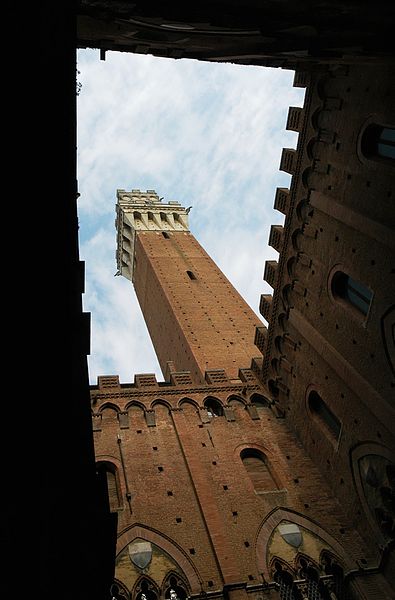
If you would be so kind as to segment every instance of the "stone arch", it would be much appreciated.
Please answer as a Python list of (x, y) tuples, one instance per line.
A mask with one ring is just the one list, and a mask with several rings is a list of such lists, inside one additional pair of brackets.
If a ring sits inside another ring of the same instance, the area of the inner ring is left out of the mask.
[(111, 597), (115, 599), (116, 600), (129, 600), (130, 597), (129, 592), (124, 584), (119, 580), (115, 578), (114, 579), (113, 583), (111, 586), (110, 591)]
[(241, 396), (236, 394), (231, 394), (233, 395), (228, 396), (226, 400), (226, 403), (230, 406), (232, 402), (236, 402), (242, 404), (245, 408), (247, 401), (246, 403), (246, 399), (242, 398)]
[(106, 429), (109, 427), (111, 428), (119, 426), (118, 416), (120, 412), (120, 408), (116, 405), (112, 403), (106, 403), (100, 407), (98, 414), (101, 419), (100, 425), (102, 429)]
[(270, 404), (270, 400), (263, 394), (257, 392), (253, 392), (250, 396), (249, 398), (249, 402), (254, 405), (254, 404), (265, 405), (267, 408)]
[(172, 420), (171, 412), (172, 408), (171, 404), (164, 400), (158, 399), (153, 401), (151, 407), (154, 412), (156, 425), (157, 427), (161, 426), (168, 428)]
[(189, 558), (179, 546), (174, 541), (153, 529), (149, 529), (140, 524), (135, 524), (129, 529), (123, 532), (118, 538), (116, 552), (117, 555), (130, 543), (137, 538), (144, 539), (156, 545), (164, 551), (168, 553), (179, 566), (187, 579), (188, 584), (192, 594), (199, 593), (201, 588), (200, 583), (200, 577), (194, 565)]
[(141, 403), (137, 401), (133, 401), (128, 404), (126, 409), (129, 416), (129, 423), (131, 428), (137, 428), (137, 430), (144, 429), (146, 426), (146, 407)]
[(134, 400), (130, 402), (125, 406), (125, 411), (127, 411), (131, 409), (136, 407), (139, 408), (145, 413), (146, 408), (144, 404), (135, 400)]
[(289, 521), (303, 527), (322, 539), (332, 550), (333, 554), (348, 570), (352, 570), (355, 566), (355, 559), (347, 553), (339, 542), (330, 534), (315, 522), (304, 516), (291, 510), (279, 507), (275, 509), (266, 516), (258, 530), (255, 546), (258, 572), (262, 573), (267, 580), (270, 580), (271, 575), (267, 557), (267, 545), (273, 532), (282, 521)]
[(281, 568), (281, 570), (290, 574), (293, 579), (296, 575), (296, 572), (292, 565), (290, 564), (282, 558), (274, 555), (270, 561), (268, 568), (268, 571), (270, 574), (269, 580), (273, 580), (274, 573)]
[(171, 586), (176, 592), (179, 600), (184, 600), (188, 596), (189, 588), (187, 581), (178, 573), (172, 570), (167, 573), (163, 579), (161, 586), (161, 597), (167, 599), (171, 598), (169, 593)]
[(142, 592), (144, 592), (146, 596), (147, 600), (159, 600), (161, 595), (160, 594), (160, 590), (158, 585), (148, 574), (142, 573), (138, 578), (134, 585), (130, 595), (131, 595), (132, 600), (140, 599)]
[(219, 417), (219, 416), (223, 416), (224, 412), (223, 411), (223, 402), (218, 398), (214, 396), (209, 395), (204, 398), (203, 403), (203, 407), (214, 416)]
[(303, 233), (302, 229), (298, 228), (297, 228), (292, 232), (291, 237), (292, 247), (293, 247), (295, 251), (299, 252), (302, 250), (301, 245), (301, 244), (303, 237)]
[(153, 408), (154, 410), (156, 406), (163, 406), (170, 410), (172, 409), (172, 405), (167, 401), (162, 399), (156, 399), (151, 403), (150, 407), (151, 411)]
[(305, 224), (309, 223), (309, 219), (313, 216), (314, 212), (314, 208), (309, 204), (307, 200), (301, 200), (296, 207), (296, 214), (298, 218), (298, 219), (301, 223)]
[(114, 403), (109, 402), (105, 402), (100, 408), (99, 407), (98, 414), (102, 414), (104, 410), (113, 410), (118, 414), (120, 411), (120, 407)]
[(314, 568), (317, 572), (321, 572), (321, 567), (318, 562), (308, 555), (302, 552), (298, 552), (295, 558), (294, 563), (295, 570), (298, 575), (303, 578), (302, 572), (306, 567), (306, 565)]
[(197, 411), (199, 410), (199, 406), (197, 402), (195, 400), (188, 398), (182, 398), (178, 403), (178, 407), (182, 408), (186, 405), (192, 407)]

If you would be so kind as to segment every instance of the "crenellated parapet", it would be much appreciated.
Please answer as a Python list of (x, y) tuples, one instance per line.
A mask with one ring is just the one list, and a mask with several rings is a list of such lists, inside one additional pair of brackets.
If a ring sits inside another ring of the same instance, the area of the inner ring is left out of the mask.
[(260, 314), (264, 317), (267, 322), (270, 322), (270, 318), (272, 306), (273, 296), (270, 294), (262, 294), (260, 299), (259, 310)]
[(269, 260), (265, 262), (265, 266), (263, 279), (274, 289), (276, 285), (278, 266), (278, 262), (275, 260)]
[(264, 325), (260, 327), (256, 327), (255, 331), (255, 335), (254, 342), (255, 344), (262, 354), (264, 354), (267, 337), (267, 329)]
[(115, 224), (117, 231), (117, 245), (116, 256), (118, 273), (133, 281), (134, 263), (134, 251), (136, 235), (140, 232), (161, 232), (164, 236), (169, 236), (176, 232), (189, 232), (188, 215), (188, 210), (181, 206), (178, 201), (170, 201), (163, 203), (154, 189), (143, 192), (138, 189), (133, 189), (129, 192), (119, 188), (117, 192), (116, 219)]
[(269, 239), (269, 246), (270, 246), (280, 253), (283, 245), (284, 235), (284, 227), (281, 225), (272, 225), (270, 230)]
[(286, 130), (291, 131), (299, 132), (302, 126), (303, 108), (299, 107), (290, 107), (288, 113), (287, 121), (286, 126)]
[(290, 196), (290, 190), (287, 188), (277, 188), (275, 197), (274, 208), (283, 214), (287, 215), (289, 210)]
[(297, 153), (295, 149), (289, 148), (283, 148), (280, 163), (280, 170), (292, 175), (295, 173), (296, 167)]

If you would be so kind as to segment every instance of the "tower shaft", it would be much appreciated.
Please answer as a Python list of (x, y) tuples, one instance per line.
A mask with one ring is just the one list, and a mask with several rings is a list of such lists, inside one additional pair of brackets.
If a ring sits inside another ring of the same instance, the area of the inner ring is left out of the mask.
[(166, 378), (170, 371), (189, 371), (196, 382), (205, 380), (205, 370), (224, 369), (231, 380), (237, 378), (239, 367), (249, 368), (252, 358), (258, 353), (253, 342), (256, 327), (262, 323), (188, 229), (186, 209), (178, 207), (178, 218), (174, 219), (175, 203), (159, 205), (163, 219), (148, 219), (148, 212), (153, 216), (152, 207), (142, 205), (141, 194), (138, 198), (139, 205), (118, 206), (118, 257), (121, 253), (120, 243), (133, 251), (124, 253), (118, 264), (122, 273), (132, 279), (138, 300), (163, 373)]

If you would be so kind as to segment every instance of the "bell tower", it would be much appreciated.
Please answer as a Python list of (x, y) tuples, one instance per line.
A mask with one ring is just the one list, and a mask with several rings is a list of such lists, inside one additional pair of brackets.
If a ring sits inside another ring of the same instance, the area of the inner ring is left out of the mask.
[(137, 191), (118, 190), (116, 210), (117, 246), (117, 260), (118, 272), (132, 281), (146, 323), (164, 376), (167, 380), (172, 371), (189, 371), (194, 382), (204, 382), (208, 370), (224, 370), (230, 379), (237, 379), (239, 368), (249, 368), (253, 357), (258, 354), (254, 342), (255, 329), (264, 325), (190, 232), (188, 221), (188, 211), (176, 201), (162, 202), (155, 190)]

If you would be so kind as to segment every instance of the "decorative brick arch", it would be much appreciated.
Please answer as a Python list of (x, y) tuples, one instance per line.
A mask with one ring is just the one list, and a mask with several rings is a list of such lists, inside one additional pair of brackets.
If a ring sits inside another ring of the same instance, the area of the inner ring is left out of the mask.
[(256, 549), (256, 559), (258, 570), (269, 581), (271, 576), (267, 562), (267, 544), (275, 528), (284, 520), (298, 524), (321, 538), (331, 549), (345, 567), (345, 571), (355, 569), (355, 559), (347, 553), (338, 541), (316, 523), (300, 514), (294, 512), (283, 508), (276, 508), (266, 517), (258, 531), (255, 547)]
[(104, 410), (112, 410), (116, 412), (117, 414), (122, 411), (121, 410), (120, 408), (117, 404), (110, 402), (106, 402), (99, 408), (98, 413), (98, 414), (102, 414)]
[(147, 528), (140, 524), (136, 524), (119, 536), (117, 542), (116, 554), (118, 555), (127, 545), (137, 538), (141, 538), (154, 544), (169, 554), (182, 570), (189, 584), (192, 594), (200, 592), (201, 588), (199, 575), (194, 565), (179, 546), (167, 537), (160, 533)]

